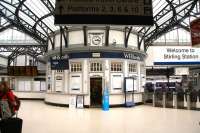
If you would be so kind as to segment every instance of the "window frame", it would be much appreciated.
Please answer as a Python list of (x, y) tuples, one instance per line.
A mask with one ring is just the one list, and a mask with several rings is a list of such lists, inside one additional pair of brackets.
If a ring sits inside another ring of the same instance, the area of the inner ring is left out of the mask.
[[(103, 72), (104, 69), (103, 62), (102, 61), (92, 61), (89, 63), (89, 70), (90, 72)], [(93, 63), (94, 65), (92, 65)], [(94, 66), (94, 68), (92, 66)], [(96, 67), (96, 68), (95, 68)]]
[[(115, 73), (123, 73), (123, 67), (124, 65), (122, 61), (119, 62), (115, 61), (111, 61), (110, 64), (110, 72)], [(114, 69), (113, 67), (114, 64)]]

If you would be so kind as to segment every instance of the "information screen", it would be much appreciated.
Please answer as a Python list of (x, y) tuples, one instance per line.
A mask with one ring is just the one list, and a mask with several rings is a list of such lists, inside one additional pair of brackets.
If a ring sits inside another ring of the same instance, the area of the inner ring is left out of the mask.
[(38, 74), (37, 66), (10, 66), (6, 69), (8, 69), (8, 75), (11, 76), (37, 76)]
[(56, 0), (55, 17), (55, 24), (110, 24), (129, 25), (153, 25), (152, 1), (153, 0)]

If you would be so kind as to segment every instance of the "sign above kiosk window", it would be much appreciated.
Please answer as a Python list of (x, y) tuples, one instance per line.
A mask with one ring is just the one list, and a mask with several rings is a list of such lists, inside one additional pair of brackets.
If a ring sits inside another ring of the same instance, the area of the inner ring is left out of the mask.
[(109, 24), (128, 25), (153, 25), (152, 1), (153, 0), (56, 0), (55, 17), (55, 24)]
[(133, 52), (100, 52), (96, 53), (95, 51), (95, 53), (89, 52), (80, 52), (78, 53), (69, 53), (68, 56), (69, 54), (69, 59), (82, 58), (116, 58), (127, 59), (140, 61), (144, 61), (144, 60), (146, 56), (144, 54)]

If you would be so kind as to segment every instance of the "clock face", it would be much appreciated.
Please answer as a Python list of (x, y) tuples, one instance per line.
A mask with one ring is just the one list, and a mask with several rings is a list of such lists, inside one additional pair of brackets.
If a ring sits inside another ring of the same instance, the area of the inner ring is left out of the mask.
[(97, 36), (93, 36), (92, 39), (92, 43), (95, 45), (99, 45), (101, 42), (101, 37)]

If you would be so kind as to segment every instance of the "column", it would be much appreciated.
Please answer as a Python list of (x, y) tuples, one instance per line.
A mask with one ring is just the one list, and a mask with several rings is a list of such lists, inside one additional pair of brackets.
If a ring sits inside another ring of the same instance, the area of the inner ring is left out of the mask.
[(124, 62), (124, 77), (128, 77), (129, 76), (128, 73), (128, 61), (126, 59)]
[(142, 82), (141, 77), (142, 79), (141, 75), (141, 71), (142, 67), (141, 69), (141, 63), (138, 63), (137, 61), (137, 69), (138, 73), (137, 71), (138, 81), (138, 88), (140, 89), (138, 89), (140, 92), (145, 90), (142, 90), (141, 80)]
[(88, 83), (89, 83), (88, 78), (88, 73), (89, 75), (88, 71), (88, 67), (89, 67), (87, 59), (84, 59), (83, 63), (82, 64), (83, 78), (82, 77), (83, 82), (83, 86), (82, 93), (87, 94), (89, 94)]
[(55, 70), (52, 70), (51, 79), (51, 92), (55, 92)]
[(109, 87), (108, 88), (111, 92), (110, 78), (110, 72), (109, 61), (107, 58), (105, 61), (105, 71), (104, 75), (105, 73), (104, 78), (105, 76), (105, 81), (103, 82), (105, 82), (103, 90), (105, 87)]
[(63, 86), (64, 84), (64, 93), (68, 93), (69, 91), (69, 70), (64, 70), (64, 79), (63, 82), (64, 80)]

